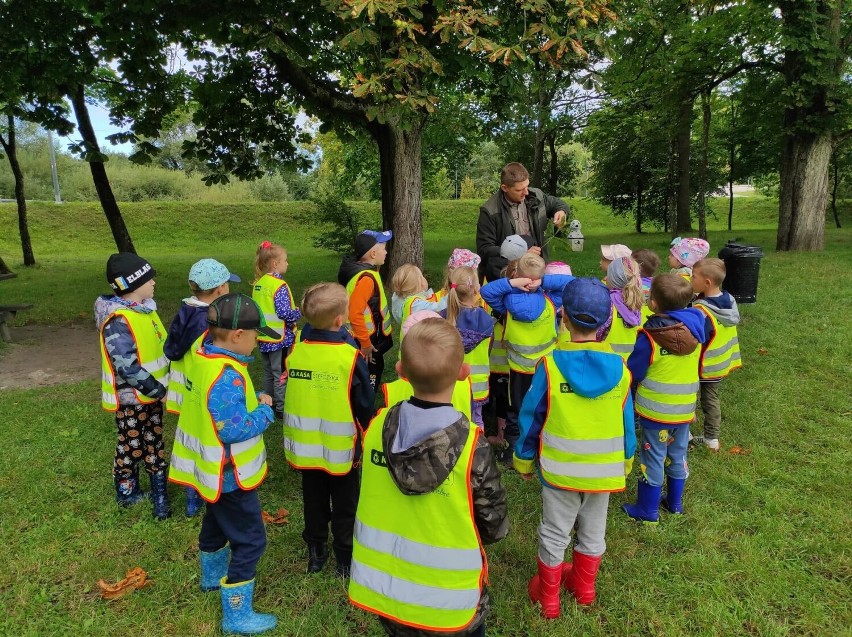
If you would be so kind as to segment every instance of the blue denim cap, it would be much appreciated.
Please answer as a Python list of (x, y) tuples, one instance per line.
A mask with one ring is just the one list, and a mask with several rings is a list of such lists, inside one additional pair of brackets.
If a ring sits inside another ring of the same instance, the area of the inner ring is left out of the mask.
[(611, 315), (612, 307), (609, 291), (600, 280), (591, 278), (576, 278), (567, 284), (563, 291), (562, 304), (566, 315), (576, 324), (592, 329), (596, 329), (604, 325)]
[(195, 283), (202, 290), (212, 290), (227, 282), (241, 282), (240, 277), (232, 273), (221, 263), (213, 259), (208, 258), (200, 260), (193, 265), (190, 270), (188, 280)]

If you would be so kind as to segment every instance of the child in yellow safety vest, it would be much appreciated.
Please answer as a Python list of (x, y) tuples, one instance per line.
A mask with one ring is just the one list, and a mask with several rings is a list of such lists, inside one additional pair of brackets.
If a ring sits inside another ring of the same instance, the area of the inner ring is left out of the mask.
[(412, 326), (402, 343), (401, 371), (414, 387), (414, 397), (378, 412), (365, 434), (361, 492), (357, 511), (349, 599), (356, 606), (377, 615), (387, 635), (425, 636), (483, 636), (490, 603), (484, 546), (500, 540), (508, 534), (507, 499), (491, 449), (482, 432), (450, 404), (456, 382), (465, 378), (468, 372), (461, 338), (457, 330), (442, 319), (425, 319)]
[(443, 314), (447, 321), (457, 329), (461, 335), (465, 354), (465, 362), (471, 366), (470, 378), (472, 391), (471, 421), (484, 430), (484, 425), (482, 413), (483, 405), (489, 400), (489, 379), (490, 371), (489, 352), (494, 329), (494, 320), (481, 306), (479, 293), (480, 289), (476, 270), (470, 267), (463, 266), (454, 269), (450, 276), (450, 290), (447, 299), (447, 308)]
[(247, 369), (260, 334), (274, 338), (279, 334), (267, 326), (259, 306), (246, 294), (228, 294), (215, 299), (207, 309), (208, 336), (193, 356), (187, 389), (176, 431), (168, 480), (196, 489), (207, 502), (199, 535), (201, 591), (219, 590), (223, 612), (222, 629), (223, 633), (254, 634), (271, 630), (278, 622), (273, 615), (254, 612), (253, 603), (257, 565), (266, 548), (266, 535), (257, 489), (267, 475), (266, 451), (262, 434), (274, 420), (271, 395), (255, 392)]
[(446, 297), (435, 301), (429, 300), (434, 297), (433, 291), (429, 286), (422, 272), (415, 264), (404, 264), (398, 268), (392, 277), (391, 282), (392, 295), (391, 300), (391, 314), (395, 321), (402, 326), (412, 313), (426, 310), (437, 312), (445, 309), (447, 304)]
[(367, 360), (370, 377), (374, 391), (378, 389), (385, 366), (384, 355), (393, 346), (391, 315), (382, 279), (378, 269), (385, 262), (387, 255), (387, 242), (392, 241), (393, 235), (389, 230), (379, 232), (365, 229), (355, 238), (352, 255), (344, 257), (338, 272), (338, 283), (344, 286), (349, 297), (348, 319), (347, 323), (359, 345), (362, 356)]
[(609, 344), (614, 352), (618, 354), (626, 361), (634, 346), (639, 327), (642, 322), (642, 308), (644, 304), (644, 296), (642, 292), (639, 265), (632, 257), (620, 257), (609, 264), (606, 281), (612, 303), (611, 317), (606, 324), (597, 330), (598, 340)]
[(710, 246), (706, 240), (699, 238), (685, 238), (677, 237), (671, 241), (670, 252), (668, 258), (668, 262), (671, 269), (669, 273), (678, 274), (688, 279), (690, 278), (693, 265), (698, 261), (704, 258), (708, 255)]
[[(444, 274), (442, 288), (436, 292), (429, 300), (441, 300), (448, 295), (450, 288), (450, 276), (453, 271), (460, 267), (470, 267), (477, 271), (482, 259), (475, 253), (468, 249), (462, 248), (454, 248), (450, 256)], [(490, 312), (490, 308), (482, 301), (483, 308)]]
[(301, 309), (308, 323), (303, 331), (306, 335), (293, 349), (286, 362), (288, 388), (285, 399), (283, 436), (286, 460), (301, 473), (304, 519), (303, 539), (308, 547), (307, 573), (320, 573), (328, 559), (329, 522), (333, 535), (332, 545), (336, 560), (336, 574), (348, 577), (352, 553), (352, 537), (358, 496), (360, 453), (360, 429), (367, 425), (373, 413), (374, 395), (366, 361), (341, 329), (347, 318), (348, 299), (345, 288), (335, 283), (319, 283), (309, 287), (302, 300)]
[[(606, 519), (610, 492), (624, 491), (626, 474), (631, 466), (636, 447), (629, 373), (622, 359), (605, 344), (596, 341), (595, 331), (610, 317), (611, 307), (608, 290), (595, 278), (574, 279), (564, 288), (562, 300), (563, 318), (572, 339), (539, 363), (521, 409), (520, 419), (521, 435), (514, 449), (514, 465), (522, 476), (529, 478), (537, 459), (539, 477), (542, 483), (542, 520), (538, 530), (538, 573), (529, 583), (529, 593), (532, 600), (541, 604), (543, 617), (554, 618), (560, 615), (559, 587), (564, 586), (580, 604), (591, 604), (595, 598), (595, 580), (605, 548)], [(576, 535), (572, 562), (565, 564), (564, 559), (575, 525)]]
[(694, 263), (691, 280), (693, 291), (699, 295), (692, 305), (705, 313), (705, 325), (706, 341), (702, 348), (700, 362), (700, 400), (704, 418), (702, 435), (694, 437), (693, 442), (704, 445), (713, 452), (720, 449), (719, 437), (721, 422), (721, 403), (719, 397), (719, 387), (722, 380), (733, 370), (742, 367), (737, 328), (740, 318), (736, 301), (728, 292), (720, 289), (726, 275), (725, 262), (717, 258), (706, 258)]
[(482, 297), (495, 311), (506, 314), (506, 323), (504, 337), (510, 370), (509, 377), (509, 405), (504, 436), (507, 446), (501, 458), (504, 464), (511, 466), (512, 449), (519, 436), (518, 423), (518, 413), (524, 397), (532, 381), (532, 375), (539, 360), (555, 348), (557, 340), (556, 309), (548, 294), (561, 295), (562, 290), (574, 277), (566, 275), (544, 275), (545, 263), (540, 256), (527, 252), (518, 261), (515, 278), (499, 280), (487, 283), (481, 290)]
[[(699, 309), (687, 308), (693, 293), (691, 284), (682, 275), (669, 273), (657, 276), (652, 284), (650, 306), (654, 313), (639, 332), (634, 349), (626, 363), (632, 374), (635, 393), (634, 403), (642, 431), (642, 444), (640, 449), (641, 475), (639, 479), (636, 504), (625, 504), (623, 508), (630, 518), (649, 524), (658, 524), (660, 504), (672, 514), (683, 514), (682, 497), (688, 473), (687, 454), (689, 427), (694, 418), (699, 384), (699, 363), (701, 344), (705, 342), (704, 315)], [(664, 480), (666, 484), (666, 497), (661, 501)]]
[[(207, 310), (210, 303), (217, 298), (230, 293), (229, 283), (241, 281), (240, 277), (232, 273), (221, 263), (212, 259), (203, 259), (192, 265), (189, 274), (189, 286), (193, 295), (183, 300), (177, 314), (170, 325), (164, 347), (164, 352), (170, 363), (167, 400), (166, 407), (170, 413), (179, 414), (186, 391), (188, 369), (191, 364), (193, 349), (197, 350), (202, 345), (199, 341), (207, 331)], [(202, 509), (203, 501), (193, 487), (186, 487), (186, 517), (193, 517)]]
[(94, 316), (99, 330), (102, 373), (101, 390), (102, 408), (114, 414), (118, 433), (113, 466), (113, 474), (117, 503), (124, 507), (135, 505), (147, 498), (139, 483), (139, 465), (142, 461), (150, 478), (154, 518), (161, 520), (171, 516), (166, 490), (166, 461), (164, 457), (162, 428), (163, 406), (167, 392), (168, 361), (163, 352), (166, 331), (157, 313), (153, 298), (156, 272), (149, 262), (133, 253), (115, 253), (108, 258), (105, 276), (114, 294), (99, 296), (94, 305)]
[(295, 304), (292, 293), (283, 276), (288, 270), (288, 262), (287, 253), (283, 246), (264, 240), (256, 250), (255, 267), (255, 279), (252, 291), (252, 297), (259, 305), (267, 323), (279, 336), (274, 338), (263, 335), (258, 336), (259, 349), (263, 366), (262, 390), (273, 397), (273, 408), (276, 418), (281, 419), (287, 379), (282, 376), (284, 361), (296, 338), (296, 324), (302, 315)]

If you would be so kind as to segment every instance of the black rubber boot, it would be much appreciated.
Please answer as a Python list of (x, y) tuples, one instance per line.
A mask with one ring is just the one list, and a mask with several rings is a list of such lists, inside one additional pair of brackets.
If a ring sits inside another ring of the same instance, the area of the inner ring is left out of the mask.
[(335, 574), (339, 577), (346, 578), (350, 577), (352, 558), (352, 550), (345, 551), (336, 549), (334, 550), (336, 561), (336, 565)]
[(309, 551), (309, 559), (307, 569), (307, 574), (319, 573), (323, 568), (329, 557), (328, 545), (324, 543), (312, 543), (308, 545)]

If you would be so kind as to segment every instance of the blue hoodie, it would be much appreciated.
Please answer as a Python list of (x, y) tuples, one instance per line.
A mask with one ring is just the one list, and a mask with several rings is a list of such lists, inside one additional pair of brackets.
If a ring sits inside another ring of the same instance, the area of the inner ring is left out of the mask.
[[(621, 380), (624, 368), (623, 361), (619, 355), (597, 349), (598, 343), (571, 343), (569, 349), (553, 351), (552, 360), (577, 394), (592, 399), (611, 391)], [(529, 389), (525, 397), (519, 413), (520, 436), (514, 450), (515, 455), (521, 460), (534, 460), (538, 454), (540, 437), (548, 409), (548, 384), (544, 361), (538, 364)], [(636, 450), (636, 443), (632, 396), (628, 394), (622, 412), (625, 450), (625, 459), (632, 458)], [(544, 486), (552, 488), (542, 479)]]
[(540, 317), (545, 307), (545, 296), (547, 295), (557, 308), (561, 308), (561, 298), (563, 289), (574, 277), (570, 275), (545, 275), (542, 279), (542, 284), (535, 292), (529, 292), (511, 287), (509, 279), (499, 279), (483, 286), (480, 291), (481, 296), (492, 309), (501, 314), (508, 312), (515, 320), (523, 322), (531, 322)]

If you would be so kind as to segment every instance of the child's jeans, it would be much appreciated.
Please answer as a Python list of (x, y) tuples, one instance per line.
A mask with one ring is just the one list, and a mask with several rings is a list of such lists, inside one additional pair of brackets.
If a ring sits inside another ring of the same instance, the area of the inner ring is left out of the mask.
[(265, 551), (267, 540), (261, 512), (261, 507), (256, 489), (246, 491), (239, 489), (221, 494), (217, 503), (207, 503), (199, 536), (199, 549), (204, 552), (216, 552), (229, 542), (231, 550), (231, 558), (228, 570), (228, 583), (234, 584), (254, 579), (258, 562)]
[(263, 364), (262, 391), (272, 397), (273, 403), (273, 408), (276, 414), (280, 414), (283, 410), (286, 387), (286, 379), (282, 379), (283, 366), (287, 353), (287, 348), (283, 348), (270, 352), (261, 352), (261, 356)]
[(688, 424), (675, 425), (661, 429), (649, 428), (643, 419), (642, 438), (642, 445), (640, 451), (641, 470), (646, 481), (652, 486), (662, 486), (666, 475), (675, 479), (684, 479), (688, 478), (687, 450), (689, 437), (689, 428)]
[(143, 405), (120, 405), (115, 413), (115, 418), (117, 429), (117, 442), (115, 452), (113, 473), (115, 477), (127, 478), (136, 473), (136, 467), (139, 462), (144, 462), (145, 470), (150, 474), (157, 473), (165, 470), (168, 465), (164, 457), (162, 432), (163, 402), (158, 401)]
[(355, 519), (360, 489), (360, 471), (354, 468), (346, 475), (334, 476), (317, 469), (300, 470), (302, 481), (303, 505), (305, 528), (303, 534), (304, 541), (308, 544), (327, 544), (330, 524), (333, 537), (332, 544), (336, 554), (351, 555), (352, 549)]
[(542, 520), (538, 530), (538, 557), (546, 566), (555, 567), (562, 563), (571, 539), (571, 532), (576, 525), (576, 539), (574, 548), (577, 552), (592, 556), (602, 555), (606, 550), (605, 538), (609, 493), (594, 493), (570, 491), (542, 486)]
[(719, 440), (721, 424), (721, 402), (719, 396), (720, 381), (709, 382), (703, 381), (700, 384), (700, 404), (703, 415), (703, 434), (706, 439)]

